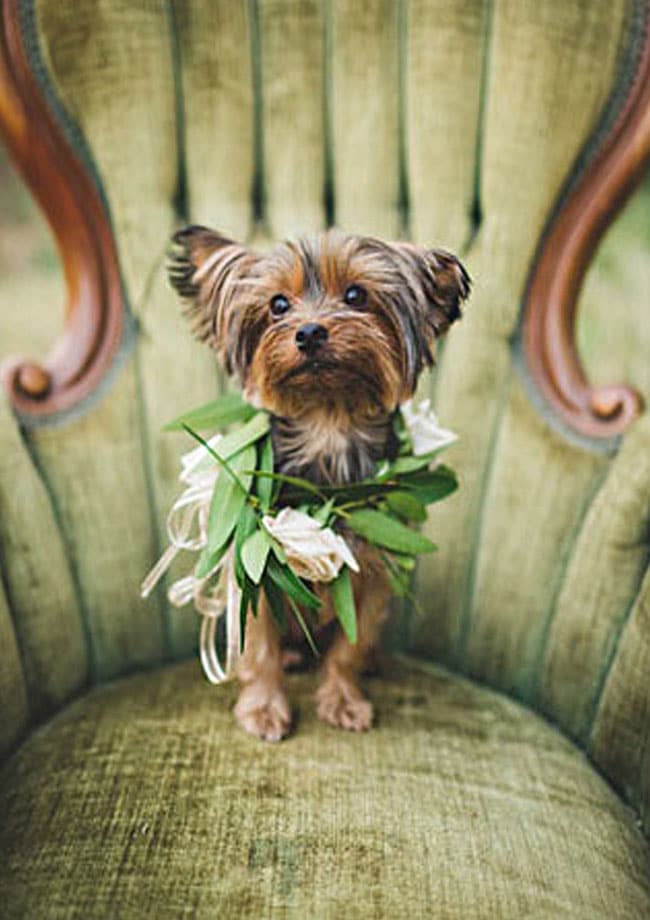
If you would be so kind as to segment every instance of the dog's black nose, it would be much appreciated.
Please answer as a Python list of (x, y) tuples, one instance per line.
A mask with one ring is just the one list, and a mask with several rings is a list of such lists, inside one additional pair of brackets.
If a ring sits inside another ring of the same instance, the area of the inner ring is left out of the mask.
[(327, 340), (328, 336), (328, 332), (326, 328), (319, 324), (315, 323), (307, 323), (299, 328), (295, 338), (298, 349), (302, 352), (308, 355), (312, 355), (320, 349)]

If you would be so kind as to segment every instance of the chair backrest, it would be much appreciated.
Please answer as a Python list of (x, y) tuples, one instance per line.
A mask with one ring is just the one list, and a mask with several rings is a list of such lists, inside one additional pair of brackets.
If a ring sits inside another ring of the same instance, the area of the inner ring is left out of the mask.
[(626, 670), (639, 672), (647, 657), (650, 430), (646, 419), (638, 422), (615, 457), (561, 436), (532, 400), (512, 355), (527, 279), (549, 216), (625, 70), (636, 66), (633, 47), (646, 4), (629, 0), (470, 0), (454, 3), (437, 0), (190, 0), (36, 0), (15, 5), (31, 69), (66, 139), (89, 169), (109, 213), (128, 310), (137, 323), (136, 342), (83, 415), (68, 411), (56, 425), (21, 428), (7, 405), (0, 410), (2, 589), (0, 597), (2, 732), (6, 744), (89, 682), (192, 653), (197, 625), (192, 612), (170, 610), (163, 593), (143, 603), (137, 587), (165, 540), (165, 512), (174, 494), (183, 436), (161, 434), (161, 425), (176, 414), (208, 399), (226, 385), (207, 350), (191, 341), (161, 265), (167, 236), (186, 219), (258, 241), (320, 229), (329, 223), (382, 236), (407, 235), (461, 252), (476, 282), (465, 320), (449, 337), (434, 376), (424, 382), (444, 423), (461, 433), (451, 461), (463, 480), (458, 496), (434, 511), (427, 526), (441, 550), (417, 572), (417, 594), (425, 613), (401, 619), (401, 644), (506, 690), (548, 713), (585, 744), (613, 744)]

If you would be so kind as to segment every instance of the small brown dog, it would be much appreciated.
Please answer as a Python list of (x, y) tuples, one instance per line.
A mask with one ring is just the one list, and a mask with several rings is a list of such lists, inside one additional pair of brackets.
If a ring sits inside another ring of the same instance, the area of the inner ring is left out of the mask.
[[(209, 229), (192, 226), (174, 235), (169, 279), (185, 301), (195, 335), (213, 347), (229, 372), (238, 374), (247, 400), (271, 414), (276, 470), (318, 482), (339, 483), (355, 481), (373, 474), (376, 462), (397, 452), (391, 419), (398, 406), (413, 394), (420, 371), (433, 363), (434, 343), (460, 315), (460, 304), (469, 294), (469, 277), (457, 258), (446, 252), (330, 231), (315, 238), (285, 243), (268, 253), (257, 253)], [(325, 722), (350, 730), (368, 730), (373, 719), (372, 706), (359, 689), (358, 678), (372, 656), (391, 594), (383, 564), (374, 550), (358, 538), (349, 538), (362, 570), (353, 580), (358, 622), (358, 642), (352, 646), (341, 631), (332, 630), (334, 614), (325, 586), (315, 586), (323, 601), (319, 625), (334, 635), (324, 660), (323, 679), (317, 693), (318, 714)], [(248, 617), (245, 648), (238, 674), (242, 687), (234, 713), (244, 729), (265, 740), (280, 740), (291, 728), (291, 711), (283, 687), (283, 655), (279, 633), (266, 603), (261, 601), (257, 617)]]

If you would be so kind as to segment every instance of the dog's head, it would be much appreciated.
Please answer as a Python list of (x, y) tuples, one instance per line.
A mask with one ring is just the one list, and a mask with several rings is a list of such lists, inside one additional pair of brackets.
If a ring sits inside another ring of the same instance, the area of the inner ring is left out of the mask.
[(248, 400), (280, 416), (295, 417), (325, 406), (370, 414), (392, 411), (413, 393), (420, 371), (433, 361), (435, 342), (461, 314), (460, 304), (469, 294), (469, 277), (460, 262), (448, 252), (329, 231), (315, 238), (284, 243), (267, 253), (257, 253), (204, 227), (190, 227), (174, 235), (169, 278), (185, 301), (195, 335), (215, 348), (229, 373), (238, 373)]

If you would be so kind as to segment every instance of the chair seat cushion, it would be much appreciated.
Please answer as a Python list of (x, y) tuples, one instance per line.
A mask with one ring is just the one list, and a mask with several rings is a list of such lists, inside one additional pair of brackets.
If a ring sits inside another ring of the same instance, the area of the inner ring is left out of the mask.
[(506, 698), (430, 666), (402, 659), (368, 686), (377, 711), (377, 728), (363, 735), (345, 733), (318, 723), (312, 705), (314, 674), (292, 676), (287, 683), (299, 711), (295, 735), (278, 746), (259, 742), (237, 729), (230, 713), (236, 688), (208, 686), (194, 661), (141, 674), (93, 690), (31, 736), (3, 770), (0, 791), (0, 886), (3, 915), (11, 918), (206, 917), (474, 918), (604, 918), (649, 918), (648, 848), (627, 808), (570, 742), (539, 718)]

